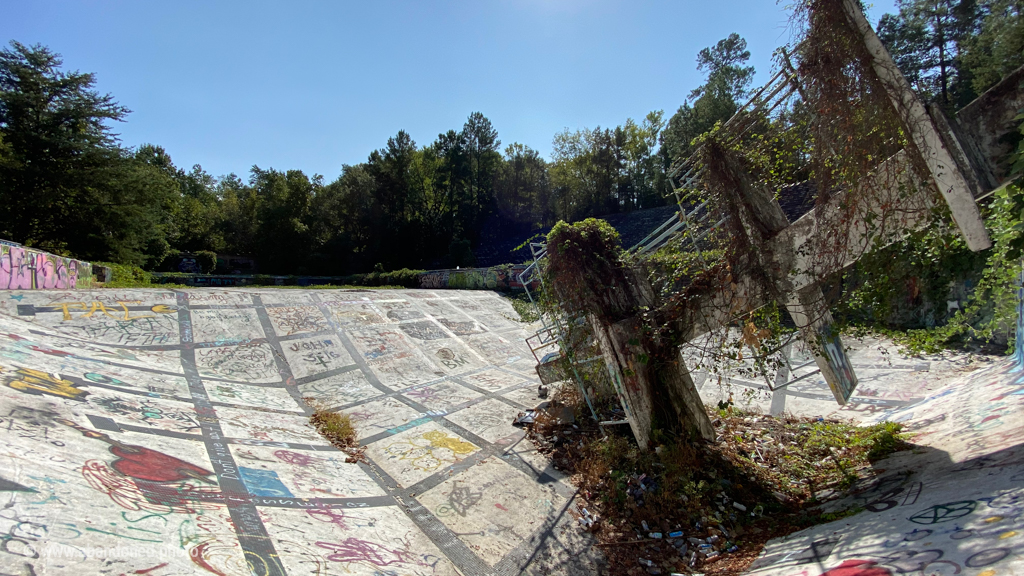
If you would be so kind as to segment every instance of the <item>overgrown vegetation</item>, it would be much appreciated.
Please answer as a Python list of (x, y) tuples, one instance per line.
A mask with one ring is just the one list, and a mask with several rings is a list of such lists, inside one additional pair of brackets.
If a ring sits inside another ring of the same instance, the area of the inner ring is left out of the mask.
[[(737, 574), (758, 555), (764, 541), (818, 523), (831, 521), (859, 511), (856, 505), (824, 512), (817, 505), (837, 498), (856, 482), (868, 483), (875, 473), (872, 463), (897, 451), (909, 448), (897, 422), (861, 427), (842, 421), (789, 417), (774, 418), (733, 408), (711, 409), (719, 442), (706, 447), (666, 439), (655, 450), (641, 451), (627, 431), (609, 427), (605, 437), (588, 417), (588, 410), (575, 388), (559, 388), (554, 399), (576, 409), (576, 424), (558, 424), (554, 419), (541, 417), (528, 433), (541, 452), (547, 453), (558, 470), (570, 475), (583, 497), (582, 507), (598, 519), (589, 530), (595, 534), (611, 563), (611, 573), (634, 574), (637, 556), (650, 559), (666, 573), (697, 570), (710, 574)], [(691, 564), (691, 553), (697, 550), (690, 537), (714, 543), (704, 550), (728, 551)], [(664, 540), (676, 532), (672, 540), (685, 542), (686, 552)]]
[(304, 398), (306, 403), (314, 409), (309, 421), (321, 436), (328, 440), (331, 444), (348, 455), (346, 462), (355, 462), (362, 458), (364, 448), (360, 447), (357, 441), (355, 430), (348, 415), (338, 412), (332, 411), (326, 406), (312, 398)]
[(516, 312), (517, 317), (512, 319), (524, 323), (532, 323), (540, 320), (540, 314), (536, 305), (530, 301), (525, 292), (519, 292), (515, 293), (508, 293), (504, 294), (505, 297)]
[(94, 265), (107, 267), (111, 269), (111, 280), (102, 285), (107, 288), (151, 288), (155, 287), (166, 288), (182, 288), (186, 286), (172, 283), (162, 284), (155, 284), (151, 273), (135, 265), (106, 262), (95, 262)]
[(1016, 154), (1010, 160), (1016, 179), (995, 192), (993, 200), (982, 210), (994, 246), (985, 252), (971, 253), (947, 217), (936, 218), (931, 226), (909, 235), (896, 243), (867, 254), (841, 281), (849, 286), (848, 296), (838, 303), (837, 312), (854, 330), (876, 330), (890, 337), (911, 354), (935, 353), (944, 349), (989, 344), (1014, 348), (1017, 342), (1013, 331), (1016, 321), (1017, 290), (1020, 285), (1024, 250), (1024, 113), (1018, 117), (1021, 137)]

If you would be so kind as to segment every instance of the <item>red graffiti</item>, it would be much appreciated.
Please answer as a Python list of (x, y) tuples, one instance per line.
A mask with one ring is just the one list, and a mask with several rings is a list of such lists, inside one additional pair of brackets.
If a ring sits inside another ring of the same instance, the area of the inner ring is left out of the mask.
[(317, 462), (321, 460), (320, 458), (312, 457), (305, 454), (287, 450), (279, 450), (274, 452), (274, 456), (284, 462), (295, 465), (304, 467), (314, 462)]
[(197, 545), (194, 549), (189, 551), (189, 555), (192, 561), (198, 566), (218, 576), (228, 576), (223, 572), (217, 569), (206, 560), (207, 548), (209, 544), (208, 542)]
[(179, 459), (141, 446), (122, 445), (110, 447), (110, 452), (119, 458), (111, 464), (112, 468), (121, 473), (134, 479), (155, 482), (179, 482), (190, 478), (203, 480), (208, 476), (212, 476), (212, 472)]
[(893, 576), (892, 572), (888, 569), (877, 565), (877, 562), (870, 560), (846, 560), (842, 564), (823, 573), (821, 576)]
[(141, 446), (127, 444), (113, 439), (105, 434), (85, 428), (69, 420), (62, 419), (57, 421), (77, 430), (87, 437), (101, 440), (111, 445), (110, 452), (118, 457), (111, 465), (113, 469), (122, 474), (137, 480), (165, 483), (193, 479), (212, 484), (216, 482), (206, 477), (213, 476), (212, 472), (179, 459)]
[(421, 566), (431, 566), (421, 561), (414, 554), (406, 550), (396, 549), (390, 549), (378, 544), (350, 537), (339, 543), (316, 542), (317, 546), (334, 552), (326, 556), (327, 560), (335, 562), (365, 562), (378, 567), (389, 566), (393, 564), (411, 564)]

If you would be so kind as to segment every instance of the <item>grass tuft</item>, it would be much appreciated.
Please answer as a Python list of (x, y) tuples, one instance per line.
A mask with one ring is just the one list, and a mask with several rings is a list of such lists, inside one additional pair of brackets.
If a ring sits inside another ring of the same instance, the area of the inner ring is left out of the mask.
[(312, 398), (304, 398), (307, 404), (311, 406), (314, 411), (310, 418), (310, 423), (315, 427), (319, 434), (328, 440), (332, 445), (348, 454), (347, 462), (355, 462), (363, 458), (363, 449), (358, 444), (355, 430), (351, 423), (350, 417), (346, 414), (331, 411), (326, 407)]
[(891, 454), (909, 447), (906, 434), (902, 433), (902, 427), (900, 423), (886, 421), (868, 428), (870, 434), (867, 441), (869, 448), (867, 454), (867, 459), (872, 462), (879, 460)]

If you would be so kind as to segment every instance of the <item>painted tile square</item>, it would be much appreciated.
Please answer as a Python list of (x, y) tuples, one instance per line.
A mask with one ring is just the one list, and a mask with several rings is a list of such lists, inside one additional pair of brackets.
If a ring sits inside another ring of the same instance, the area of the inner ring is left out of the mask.
[(292, 340), (281, 342), (281, 346), (291, 368), (294, 378), (302, 378), (326, 372), (354, 364), (351, 357), (335, 334), (315, 337)]
[(451, 431), (434, 422), (430, 422), (405, 431), (370, 445), (367, 449), (367, 455), (403, 487), (408, 487), (458, 462), (479, 450), (477, 446), (463, 439)]
[(382, 394), (382, 392), (368, 382), (364, 374), (360, 370), (356, 369), (338, 374), (324, 377), (303, 383), (299, 385), (300, 394), (304, 398), (311, 397), (324, 406), (331, 407), (340, 406), (362, 401)]
[(445, 419), (466, 429), (480, 437), (492, 443), (502, 439), (518, 437), (524, 435), (522, 430), (511, 425), (513, 420), (521, 410), (496, 399), (492, 398), (470, 406), (452, 414), (447, 415)]
[(201, 376), (219, 378), (244, 382), (268, 383), (282, 380), (274, 359), (273, 349), (267, 343), (248, 343), (229, 346), (222, 346), (207, 348), (198, 348), (195, 352), (197, 368)]
[(460, 376), (459, 378), (476, 387), (491, 392), (495, 392), (526, 382), (523, 378), (500, 370), (492, 369), (480, 372)]
[(471, 400), (480, 396), (480, 394), (453, 382), (444, 381), (431, 384), (418, 386), (403, 392), (403, 396), (420, 404), (432, 411), (445, 411), (453, 407)]
[(384, 398), (380, 400), (367, 402), (354, 407), (342, 410), (342, 412), (349, 415), (352, 425), (356, 430), (357, 436), (360, 440), (408, 423), (424, 416), (412, 408), (394, 398)]
[(493, 566), (541, 527), (544, 520), (554, 521), (565, 501), (550, 488), (537, 483), (498, 458), (491, 456), (459, 475), (451, 477), (419, 497), (420, 502), (430, 510), (482, 559)]
[(300, 334), (325, 331), (329, 329), (329, 324), (320, 309), (315, 306), (276, 306), (265, 309), (277, 336), (289, 336)]
[[(250, 471), (242, 473), (251, 475), (256, 483), (261, 474), (268, 478), (268, 488), (283, 489), (288, 493), (280, 497), (311, 498), (365, 498), (385, 495), (385, 491), (356, 463), (346, 463), (346, 454), (332, 448), (325, 447), (322, 451), (296, 450), (264, 446), (249, 446), (233, 444), (231, 450), (237, 465)], [(250, 486), (250, 480), (245, 480), (246, 486)], [(250, 493), (255, 494), (250, 488)]]
[(204, 384), (208, 397), (212, 401), (228, 404), (297, 412), (301, 413), (303, 410), (283, 386), (256, 386), (207, 380)]
[(362, 508), (322, 507), (300, 510), (277, 508), (260, 508), (260, 515), (288, 574), (338, 574), (362, 576), (459, 576), (451, 564), (424, 533), (396, 506)]
[(260, 321), (254, 309), (202, 309), (189, 311), (192, 323), (193, 341), (199, 343), (211, 342), (221, 344), (232, 344), (265, 337)]

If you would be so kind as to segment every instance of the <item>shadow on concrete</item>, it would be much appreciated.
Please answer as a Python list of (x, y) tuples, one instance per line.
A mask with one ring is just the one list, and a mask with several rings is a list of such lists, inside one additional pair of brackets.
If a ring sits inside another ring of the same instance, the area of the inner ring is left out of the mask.
[(768, 545), (763, 555), (749, 568), (752, 574), (806, 576), (874, 576), (978, 573), (987, 575), (1020, 573), (1020, 555), (1024, 548), (1024, 444), (1017, 444), (957, 462), (948, 452), (929, 447), (917, 447), (876, 463), (875, 468), (880, 475), (853, 491), (853, 495), (823, 507), (827, 511), (854, 508), (864, 509), (856, 515), (800, 531)]

